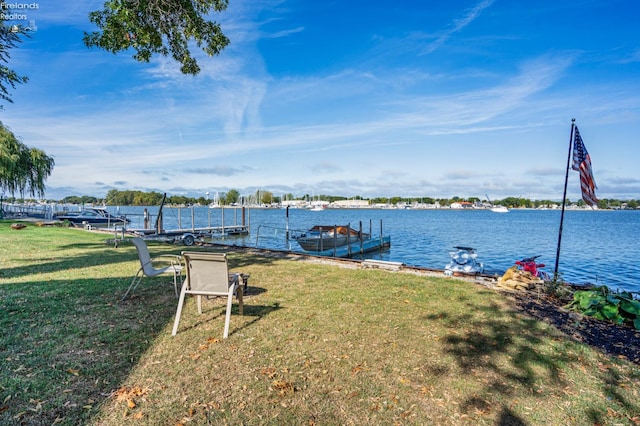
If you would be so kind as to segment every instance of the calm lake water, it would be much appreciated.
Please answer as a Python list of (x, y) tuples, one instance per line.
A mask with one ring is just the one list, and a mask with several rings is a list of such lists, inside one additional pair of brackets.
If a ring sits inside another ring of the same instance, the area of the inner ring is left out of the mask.
[[(286, 229), (301, 232), (315, 225), (341, 225), (348, 224), (357, 229), (362, 222), (363, 231), (379, 236), (381, 225), (383, 235), (391, 236), (391, 248), (380, 252), (367, 253), (364, 257), (405, 263), (409, 265), (441, 269), (448, 263), (454, 246), (469, 246), (475, 248), (486, 272), (501, 274), (519, 259), (539, 255), (538, 262), (546, 264), (545, 270), (552, 275), (555, 262), (561, 211), (557, 210), (513, 210), (505, 214), (496, 213), (486, 210), (425, 210), (331, 209), (316, 211), (289, 209), (288, 219), (285, 209), (253, 209), (245, 209), (245, 224), (250, 225), (250, 235), (241, 237), (227, 237), (224, 242), (245, 246), (297, 251), (302, 251), (295, 241), (286, 239)], [(640, 293), (640, 211), (586, 211), (566, 210), (564, 219), (559, 266), (559, 272), (564, 281), (580, 284), (592, 283)], [(224, 225), (242, 224), (242, 210), (233, 208), (217, 209), (202, 207), (177, 209), (164, 207), (164, 229), (190, 228), (194, 217), (195, 227), (220, 226), (224, 215)], [(119, 207), (118, 212), (132, 218), (131, 227), (142, 227), (142, 207)], [(153, 223), (159, 207), (148, 207)]]

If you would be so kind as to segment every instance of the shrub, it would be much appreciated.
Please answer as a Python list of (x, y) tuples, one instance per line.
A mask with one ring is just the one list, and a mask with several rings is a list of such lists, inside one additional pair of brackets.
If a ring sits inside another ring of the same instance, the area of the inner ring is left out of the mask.
[(632, 292), (618, 292), (610, 290), (606, 285), (587, 290), (581, 290), (574, 292), (573, 299), (566, 307), (569, 309), (580, 312), (585, 315), (601, 320), (608, 320), (620, 325), (626, 323), (633, 325), (635, 329), (640, 330), (640, 301), (633, 298)]

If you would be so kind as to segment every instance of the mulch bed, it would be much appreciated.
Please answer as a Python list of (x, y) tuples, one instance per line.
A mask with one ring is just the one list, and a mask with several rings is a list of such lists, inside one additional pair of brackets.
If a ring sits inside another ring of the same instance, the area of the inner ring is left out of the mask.
[(619, 326), (609, 322), (597, 320), (562, 308), (567, 302), (544, 295), (525, 292), (512, 293), (517, 308), (536, 319), (553, 325), (571, 338), (584, 343), (610, 356), (623, 357), (636, 364), (640, 364), (640, 332), (627, 324)]

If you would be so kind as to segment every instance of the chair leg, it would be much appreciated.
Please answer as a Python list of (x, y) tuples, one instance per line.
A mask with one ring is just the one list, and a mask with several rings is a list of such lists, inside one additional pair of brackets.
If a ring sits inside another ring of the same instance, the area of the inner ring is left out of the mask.
[(174, 290), (176, 297), (179, 297), (178, 291), (177, 280), (177, 276), (179, 272), (175, 270), (174, 271), (173, 276), (174, 286)]
[(182, 288), (179, 299), (176, 315), (172, 332), (172, 336), (175, 336), (177, 333), (179, 323), (183, 306), (184, 301), (186, 294), (187, 287), (186, 283), (185, 283)]
[(236, 298), (238, 302), (239, 308), (238, 307), (239, 315), (243, 316), (243, 295), (244, 289), (243, 291), (243, 286), (238, 286), (236, 289)]
[(239, 315), (243, 315), (243, 297), (245, 289), (247, 284), (243, 275), (244, 274), (235, 274), (235, 281), (237, 285), (236, 288), (236, 298), (238, 302), (239, 308)]
[(139, 269), (133, 279), (130, 285), (125, 294), (121, 299), (121, 303), (123, 301), (136, 289), (138, 285), (141, 281), (144, 275), (145, 274), (141, 274), (142, 269)]
[(223, 338), (227, 338), (228, 336), (230, 325), (231, 312), (233, 300), (233, 297), (236, 289), (236, 285), (232, 285), (229, 289), (229, 291), (226, 310), (225, 320), (225, 324), (224, 329)]

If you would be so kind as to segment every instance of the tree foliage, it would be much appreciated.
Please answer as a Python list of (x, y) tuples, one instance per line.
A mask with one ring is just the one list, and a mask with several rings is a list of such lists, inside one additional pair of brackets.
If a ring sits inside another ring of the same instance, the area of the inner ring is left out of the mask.
[[(13, 101), (9, 93), (10, 88), (13, 89), (19, 84), (26, 83), (29, 79), (25, 76), (19, 76), (16, 72), (5, 65), (9, 62), (10, 56), (9, 49), (16, 47), (18, 43), (23, 42), (19, 35), (25, 34), (24, 30), (19, 27), (6, 25), (5, 23), (0, 21), (0, 100), (12, 103)], [(3, 108), (0, 103), (0, 110)]]
[(93, 196), (88, 196), (84, 195), (86, 196), (68, 196), (59, 201), (62, 203), (69, 204), (76, 204), (80, 205), (89, 204), (96, 204), (100, 201), (97, 197)]
[(38, 149), (29, 147), (18, 140), (14, 134), (0, 122), (0, 188), (13, 194), (18, 193), (23, 196), (26, 190), (31, 195), (40, 197), (44, 196), (45, 188), (45, 180), (51, 175), (55, 161), (43, 151)]
[(224, 196), (225, 204), (230, 205), (237, 203), (240, 199), (240, 192), (234, 189), (229, 190)]
[(162, 202), (163, 194), (156, 192), (147, 192), (131, 190), (120, 191), (115, 189), (109, 190), (105, 198), (105, 203), (109, 205), (158, 205)]
[(185, 74), (199, 74), (200, 67), (190, 51), (189, 42), (193, 41), (200, 48), (210, 56), (219, 54), (229, 43), (229, 39), (223, 34), (219, 24), (209, 20), (207, 15), (213, 12), (221, 12), (227, 8), (228, 0), (110, 0), (104, 3), (104, 9), (90, 13), (89, 18), (91, 22), (97, 25), (100, 31), (84, 34), (84, 43), (89, 47), (97, 47), (115, 54), (130, 49), (135, 50), (134, 59), (141, 62), (149, 62), (154, 54), (171, 57), (181, 64), (181, 71)]

